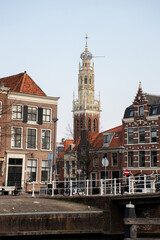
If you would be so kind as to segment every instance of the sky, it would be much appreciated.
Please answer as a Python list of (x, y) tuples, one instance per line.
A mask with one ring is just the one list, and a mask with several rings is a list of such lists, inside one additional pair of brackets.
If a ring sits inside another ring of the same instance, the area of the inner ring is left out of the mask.
[(72, 128), (73, 124), (72, 102), (73, 98), (73, 90), (78, 96), (78, 71), (80, 59), (80, 54), (85, 50), (85, 34), (88, 33), (88, 50), (95, 56), (105, 56), (105, 58), (93, 58), (95, 69), (95, 95), (99, 95), (100, 91), (102, 112), (100, 119), (100, 131), (108, 130), (121, 124), (125, 108), (132, 104), (138, 89), (139, 81), (141, 81), (143, 91), (151, 94), (160, 95), (160, 0), (48, 0), (0, 0), (0, 78), (16, 74), (27, 71), (27, 73), (48, 96), (56, 97), (60, 97), (58, 104), (58, 132), (57, 141), (68, 137), (68, 125)]

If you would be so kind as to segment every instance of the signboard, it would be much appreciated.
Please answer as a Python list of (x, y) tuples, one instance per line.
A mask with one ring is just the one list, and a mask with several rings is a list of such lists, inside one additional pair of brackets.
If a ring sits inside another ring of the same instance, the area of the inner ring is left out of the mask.
[(102, 166), (104, 167), (108, 167), (109, 165), (109, 160), (105, 157), (106, 158), (102, 158), (101, 163), (102, 161)]
[(130, 174), (130, 172), (127, 168), (124, 172), (124, 173), (126, 176)]
[(82, 170), (80, 169), (78, 169), (76, 170), (78, 174), (80, 174)]

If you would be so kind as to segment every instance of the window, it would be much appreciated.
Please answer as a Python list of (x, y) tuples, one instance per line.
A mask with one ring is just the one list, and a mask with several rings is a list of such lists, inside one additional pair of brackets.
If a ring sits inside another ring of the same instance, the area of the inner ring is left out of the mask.
[(11, 147), (14, 148), (21, 148), (22, 146), (22, 128), (18, 127), (12, 127), (12, 134)]
[(157, 106), (153, 106), (152, 108), (151, 106), (150, 115), (156, 115), (158, 111), (158, 107)]
[(34, 149), (36, 149), (36, 144), (37, 146), (36, 141), (36, 129), (27, 129), (27, 148)]
[(87, 77), (85, 75), (85, 84), (87, 84)]
[(139, 154), (139, 167), (145, 167), (145, 151), (140, 151)]
[(93, 160), (93, 165), (94, 167), (98, 167), (99, 165), (99, 161), (98, 154), (95, 154)]
[(157, 142), (157, 127), (153, 126), (152, 128), (151, 126), (151, 142)]
[(72, 174), (75, 174), (75, 161), (72, 161)]
[(117, 157), (117, 153), (115, 152), (113, 153), (112, 154), (112, 166), (117, 166), (118, 164)]
[(157, 167), (157, 151), (151, 151), (151, 167)]
[(129, 117), (134, 117), (134, 109), (130, 109)]
[(50, 181), (50, 169), (48, 160), (42, 160), (41, 165), (41, 182)]
[(115, 135), (115, 138), (118, 138), (119, 137), (119, 133), (118, 131)]
[(128, 167), (133, 167), (133, 152), (131, 151), (132, 152), (128, 152)]
[(37, 119), (37, 108), (36, 107), (32, 107), (28, 106), (28, 121), (36, 121)]
[(70, 168), (69, 161), (66, 161), (66, 174), (68, 174), (69, 176), (70, 172)]
[(88, 124), (88, 130), (91, 131), (91, 119), (89, 117)]
[(133, 139), (134, 141), (134, 135), (133, 128), (128, 128), (128, 144), (132, 144), (134, 143)]
[(51, 144), (51, 137), (50, 134), (51, 136), (51, 131), (49, 130), (42, 130), (42, 149), (45, 150), (50, 150)]
[(97, 119), (94, 119), (94, 132), (97, 132), (97, 127), (98, 123), (97, 125)]
[(104, 135), (103, 138), (103, 142), (106, 143), (110, 143), (112, 136), (111, 134), (106, 134), (108, 135)]
[(146, 128), (143, 127), (139, 128), (139, 143), (145, 143), (145, 129)]
[(43, 108), (43, 122), (51, 122), (51, 109), (45, 108)]
[(144, 107), (143, 106), (139, 106), (139, 116), (143, 116), (144, 111)]
[(81, 117), (80, 123), (80, 127), (82, 130), (83, 126), (83, 119)]
[(36, 181), (37, 169), (37, 160), (35, 159), (28, 159), (27, 162), (27, 181), (30, 182)]
[(13, 105), (12, 108), (12, 118), (15, 119), (22, 119), (22, 105)]
[(77, 127), (77, 131), (79, 131), (79, 120), (76, 120), (77, 125), (76, 123)]

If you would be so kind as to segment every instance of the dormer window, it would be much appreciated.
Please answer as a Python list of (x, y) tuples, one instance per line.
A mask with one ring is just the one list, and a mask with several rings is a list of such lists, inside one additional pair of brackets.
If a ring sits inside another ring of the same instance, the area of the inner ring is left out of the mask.
[(155, 106), (151, 107), (151, 109), (150, 114), (153, 115), (157, 115), (158, 109), (158, 107), (156, 106)]
[(130, 109), (129, 117), (134, 117), (134, 109)]
[(111, 140), (112, 136), (111, 134), (108, 134), (103, 136), (103, 141), (104, 143), (108, 143), (109, 144)]
[(144, 107), (143, 106), (139, 106), (139, 116), (143, 116), (144, 112)]
[(118, 131), (115, 135), (115, 138), (118, 138), (119, 137), (119, 133)]

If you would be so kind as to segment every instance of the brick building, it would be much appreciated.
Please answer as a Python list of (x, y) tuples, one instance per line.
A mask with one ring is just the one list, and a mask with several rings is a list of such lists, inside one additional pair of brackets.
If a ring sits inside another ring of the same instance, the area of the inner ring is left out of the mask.
[(124, 168), (127, 168), (131, 174), (136, 175), (140, 175), (156, 173), (160, 173), (160, 140), (159, 136), (160, 126), (160, 96), (153, 95), (142, 92), (141, 82), (139, 85), (138, 91), (132, 105), (126, 108), (123, 119), (123, 127), (124, 135), (123, 135), (125, 151)]
[(51, 181), (51, 165), (48, 160), (48, 153), (53, 153), (54, 124), (53, 117), (57, 117), (57, 111), (58, 97), (50, 97), (45, 94), (28, 75), (26, 72), (11, 76), (0, 79), (0, 100), (1, 110), (0, 121), (1, 137), (0, 160), (0, 186), (15, 186), (22, 187), (23, 189), (27, 187), (28, 192), (32, 187), (32, 183), (35, 182), (35, 187), (38, 188), (44, 185), (47, 180)]

